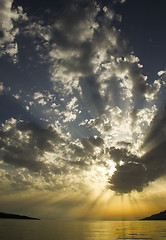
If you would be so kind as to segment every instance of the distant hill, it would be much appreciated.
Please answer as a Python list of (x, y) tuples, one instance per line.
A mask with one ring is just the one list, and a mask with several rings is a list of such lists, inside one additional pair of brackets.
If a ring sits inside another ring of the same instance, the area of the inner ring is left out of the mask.
[(152, 216), (141, 219), (139, 220), (166, 220), (166, 210), (157, 214), (153, 215)]
[(23, 216), (15, 214), (11, 214), (0, 212), (0, 218), (7, 219), (18, 219), (33, 220), (41, 220), (37, 218), (27, 217), (29, 216)]

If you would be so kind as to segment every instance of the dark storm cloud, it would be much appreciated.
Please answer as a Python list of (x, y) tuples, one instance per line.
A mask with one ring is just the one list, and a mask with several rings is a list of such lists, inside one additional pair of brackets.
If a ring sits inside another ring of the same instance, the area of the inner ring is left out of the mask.
[(31, 151), (30, 153), (29, 149), (19, 149), (16, 147), (9, 147), (11, 148), (6, 148), (7, 153), (5, 153), (3, 157), (3, 161), (12, 165), (16, 167), (17, 168), (26, 168), (30, 170), (31, 171), (38, 172), (40, 171), (47, 172), (48, 170), (46, 165), (40, 161), (36, 160), (38, 158), (39, 154), (34, 151), (34, 149), (30, 149)]
[[(111, 159), (113, 159), (117, 164), (116, 170), (109, 182), (111, 185), (111, 189), (119, 193), (127, 193), (132, 191), (133, 190), (142, 191), (144, 186), (147, 184), (146, 177), (146, 172), (145, 167), (140, 163), (140, 158), (132, 154), (124, 148), (120, 149), (116, 149), (115, 147), (111, 147), (110, 149), (110, 153)], [(121, 165), (119, 165), (121, 160), (124, 163)]]
[(0, 144), (2, 148), (2, 157), (3, 161), (12, 165), (18, 168), (26, 168), (30, 170), (30, 171), (39, 172), (41, 171), (46, 172), (48, 171), (47, 165), (40, 159), (46, 151), (50, 152), (54, 150), (52, 144), (56, 145), (62, 141), (58, 134), (50, 127), (42, 127), (32, 123), (28, 124), (18, 123), (19, 124), (9, 126), (6, 130), (1, 129), (0, 134)]
[(33, 123), (32, 123), (25, 124), (19, 124), (17, 129), (21, 131), (22, 132), (29, 132), (29, 136), (31, 139), (31, 141), (29, 141), (33, 147), (33, 145), (37, 146), (38, 149), (42, 151), (52, 151), (53, 149), (51, 143), (58, 144), (63, 141), (62, 140), (60, 137), (51, 126), (47, 127), (43, 127), (39, 125)]
[(120, 166), (117, 167), (117, 171), (115, 173), (112, 177), (110, 181), (111, 187), (111, 189), (119, 193), (128, 193), (132, 191), (133, 190), (142, 191), (146, 181), (146, 173), (145, 169), (141, 164), (131, 163), (127, 163), (127, 164)]
[(117, 170), (109, 181), (111, 185), (111, 189), (115, 190), (116, 192), (123, 193), (131, 192), (133, 190), (142, 191), (145, 186), (159, 178), (166, 175), (166, 129), (166, 106), (164, 106), (164, 109), (158, 113), (152, 122), (150, 128), (147, 133), (144, 139), (144, 144), (143, 142), (142, 149), (146, 152), (143, 156), (139, 158), (131, 154), (125, 149), (121, 149), (111, 148), (110, 150), (110, 154), (113, 160), (117, 163), (121, 160), (125, 163), (122, 165), (117, 165)]
[(133, 145), (129, 142), (121, 141), (122, 142), (117, 142), (117, 145), (122, 148), (132, 147), (131, 146)]
[(125, 148), (117, 149), (115, 147), (111, 147), (110, 150), (110, 155), (113, 160), (117, 163), (119, 163), (121, 161), (126, 162), (124, 163), (133, 162), (138, 163), (139, 162), (139, 158), (132, 154), (126, 149)]

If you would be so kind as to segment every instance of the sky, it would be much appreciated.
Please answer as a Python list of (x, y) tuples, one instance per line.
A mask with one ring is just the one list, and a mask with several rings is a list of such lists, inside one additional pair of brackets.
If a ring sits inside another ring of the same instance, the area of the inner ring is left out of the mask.
[(71, 220), (115, 220), (138, 219), (166, 209), (165, 201), (166, 195), (166, 84), (166, 50), (165, 46), (166, 38), (165, 26), (166, 20), (165, 10), (166, 4), (164, 0), (58, 0), (54, 1), (48, 0), (0, 0), (0, 35), (1, 39), (0, 54), (0, 67), (1, 71), (0, 86), (0, 211), (27, 215), (44, 219)]

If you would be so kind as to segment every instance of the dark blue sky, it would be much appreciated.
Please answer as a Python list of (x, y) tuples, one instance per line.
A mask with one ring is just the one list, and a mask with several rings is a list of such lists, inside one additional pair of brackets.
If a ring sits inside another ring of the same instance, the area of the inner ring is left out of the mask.
[(166, 37), (165, 27), (166, 19), (165, 13), (166, 5), (165, 1), (159, 0), (160, 1), (152, 0), (146, 0), (148, 1), (139, 0), (131, 1), (133, 0), (128, 0), (125, 4), (121, 5), (119, 4), (116, 8), (117, 12), (119, 12), (122, 16), (122, 22), (121, 26), (123, 34), (129, 41), (130, 46), (133, 48), (134, 52), (141, 60), (141, 61), (144, 66), (144, 73), (150, 77), (152, 82), (157, 77), (156, 74), (158, 70), (165, 68), (166, 58), (166, 51), (165, 47)]

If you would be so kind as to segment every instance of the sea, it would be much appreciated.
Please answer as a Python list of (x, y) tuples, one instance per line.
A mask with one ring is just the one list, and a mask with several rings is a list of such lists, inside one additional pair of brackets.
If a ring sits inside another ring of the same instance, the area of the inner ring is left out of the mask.
[(149, 239), (162, 240), (166, 239), (166, 221), (54, 221), (52, 220), (48, 221), (42, 220), (38, 221), (34, 220), (18, 220), (0, 219), (0, 240), (110, 240), (125, 239), (129, 240), (134, 239), (142, 240)]

